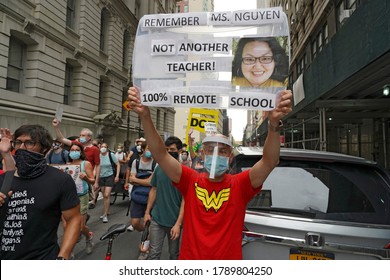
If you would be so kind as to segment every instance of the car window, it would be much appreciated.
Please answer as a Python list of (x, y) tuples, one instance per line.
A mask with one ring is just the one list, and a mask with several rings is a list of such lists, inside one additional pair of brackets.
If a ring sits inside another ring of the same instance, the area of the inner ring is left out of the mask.
[(302, 168), (286, 167), (276, 167), (268, 177), (263, 186), (263, 190), (269, 190), (272, 202), (271, 207), (288, 208), (302, 210), (311, 210), (311, 209), (325, 213), (327, 212), (329, 197), (329, 189), (319, 178), (315, 176), (309, 171)]
[[(274, 169), (265, 182), (261, 192), (248, 204), (248, 208), (263, 211), (267, 208), (284, 213), (294, 215), (298, 213), (311, 213), (311, 218), (377, 224), (390, 224), (390, 190), (389, 185), (375, 167), (343, 163), (334, 163), (296, 160), (281, 160), (278, 167)], [(243, 158), (236, 159), (232, 168), (234, 172), (240, 172), (252, 166), (259, 158)]]

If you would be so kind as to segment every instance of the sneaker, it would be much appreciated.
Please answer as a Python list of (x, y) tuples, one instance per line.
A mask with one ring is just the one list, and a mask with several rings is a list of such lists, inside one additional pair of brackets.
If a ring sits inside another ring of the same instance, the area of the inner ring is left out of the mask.
[(92, 253), (93, 248), (94, 244), (93, 245), (92, 240), (94, 236), (93, 232), (90, 231), (89, 233), (89, 237), (87, 238), (86, 239), (86, 254), (88, 254), (88, 255)]
[(85, 240), (87, 241), (91, 241), (93, 239), (94, 235), (94, 234), (91, 230), (89, 233), (89, 237)]
[(147, 260), (149, 253), (147, 253), (141, 252), (138, 258), (138, 260)]
[(103, 223), (107, 223), (108, 221), (107, 215), (106, 217), (105, 215), (102, 219)]
[(131, 225), (130, 225), (127, 227), (127, 231), (132, 232), (134, 231), (134, 227)]
[(102, 219), (106, 216), (104, 215), (102, 215), (101, 214), (100, 219)]

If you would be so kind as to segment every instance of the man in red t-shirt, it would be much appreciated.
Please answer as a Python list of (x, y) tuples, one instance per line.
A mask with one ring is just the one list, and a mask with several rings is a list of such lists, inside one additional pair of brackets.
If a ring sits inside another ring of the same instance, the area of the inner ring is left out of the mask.
[[(99, 184), (98, 185), (100, 170), (100, 151), (98, 147), (94, 146), (92, 142), (93, 140), (93, 132), (87, 128), (83, 128), (80, 132), (80, 137), (76, 140), (81, 143), (82, 143), (84, 147), (84, 151), (87, 159), (92, 165), (94, 169), (95, 177), (95, 182), (93, 190), (91, 190), (92, 194), (92, 200), (91, 198), (90, 208), (94, 208), (96, 203), (97, 195)], [(56, 136), (56, 140), (68, 146), (72, 146), (72, 141), (64, 137), (59, 127), (59, 122), (55, 117), (52, 122), (55, 132)]]
[(208, 136), (203, 141), (204, 173), (199, 173), (181, 164), (166, 151), (165, 146), (153, 123), (148, 107), (141, 105), (138, 88), (131, 87), (128, 92), (131, 109), (139, 115), (143, 125), (146, 138), (151, 140), (149, 146), (153, 156), (161, 168), (181, 192), (185, 202), (183, 231), (179, 259), (242, 259), (241, 241), (246, 205), (253, 196), (258, 193), (267, 177), (279, 162), (280, 148), (280, 122), (282, 118), (292, 111), (292, 92), (285, 90), (280, 93), (280, 100), (276, 108), (268, 114), (269, 123), (268, 132), (263, 151), (263, 157), (250, 169), (235, 175), (226, 174), (233, 157), (232, 151), (233, 147), (230, 141), (226, 136), (220, 135)]

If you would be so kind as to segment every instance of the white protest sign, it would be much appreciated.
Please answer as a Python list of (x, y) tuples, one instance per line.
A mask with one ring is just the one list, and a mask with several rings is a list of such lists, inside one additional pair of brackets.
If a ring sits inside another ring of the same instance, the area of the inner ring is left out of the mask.
[(133, 54), (133, 84), (141, 88), (141, 102), (146, 105), (153, 106), (174, 107), (223, 108), (233, 108), (263, 110), (271, 110), (276, 106), (277, 98), (276, 94), (287, 87), (289, 67), (290, 42), (287, 16), (280, 7), (262, 9), (222, 12), (214, 12), (146, 15), (141, 18), (138, 26)]
[(216, 123), (212, 122), (205, 122), (204, 125), (205, 133), (206, 137), (208, 136), (212, 136), (217, 134), (217, 128)]
[(83, 184), (82, 180), (79, 176), (81, 171), (81, 169), (80, 165), (70, 164), (62, 164), (60, 165), (56, 164), (52, 164), (50, 165), (59, 169), (65, 173), (71, 176), (74, 181), (76, 185), (76, 189), (78, 194), (83, 194), (84, 192), (83, 188)]
[(63, 111), (63, 107), (59, 104), (58, 103), (56, 109), (55, 118), (59, 121), (57, 122), (61, 122), (62, 120)]

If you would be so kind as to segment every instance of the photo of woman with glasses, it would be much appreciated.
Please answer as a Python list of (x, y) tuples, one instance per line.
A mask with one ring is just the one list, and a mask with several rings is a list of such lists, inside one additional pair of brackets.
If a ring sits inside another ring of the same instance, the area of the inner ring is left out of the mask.
[(280, 44), (275, 37), (256, 37), (254, 38), (241, 38), (238, 42), (232, 67), (232, 85), (236, 86), (251, 87), (287, 87), (289, 60), (286, 51)]

